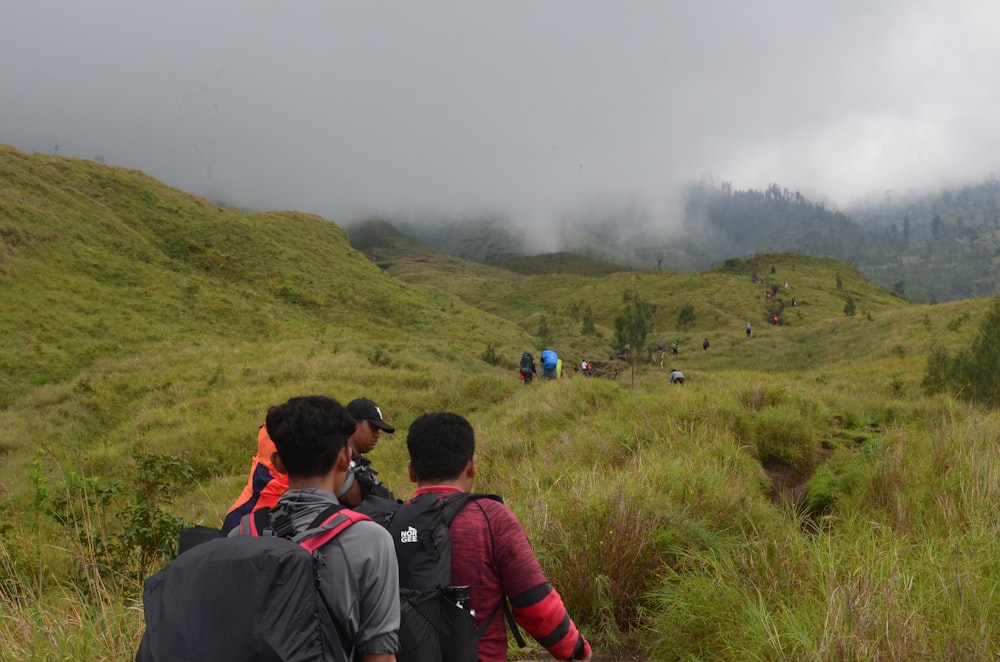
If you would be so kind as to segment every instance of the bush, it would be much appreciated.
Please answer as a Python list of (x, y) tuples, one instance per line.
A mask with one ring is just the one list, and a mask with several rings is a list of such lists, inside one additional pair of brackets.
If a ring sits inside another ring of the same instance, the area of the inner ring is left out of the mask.
[(1000, 295), (993, 299), (991, 308), (980, 324), (979, 331), (968, 348), (961, 350), (952, 358), (943, 350), (935, 347), (930, 352), (922, 385), (927, 392), (939, 392), (949, 387), (960, 397), (992, 407), (1000, 405)]
[(762, 409), (746, 419), (741, 423), (742, 431), (754, 449), (756, 457), (762, 462), (777, 460), (797, 469), (804, 470), (814, 467), (816, 463), (817, 440), (814, 421), (808, 418), (791, 406), (783, 404)]
[(491, 365), (496, 366), (500, 365), (501, 359), (495, 349), (494, 345), (490, 344), (481, 356), (481, 359), (485, 362)]
[(691, 304), (687, 304), (682, 307), (678, 315), (677, 324), (679, 328), (686, 329), (694, 325), (696, 318), (694, 306)]

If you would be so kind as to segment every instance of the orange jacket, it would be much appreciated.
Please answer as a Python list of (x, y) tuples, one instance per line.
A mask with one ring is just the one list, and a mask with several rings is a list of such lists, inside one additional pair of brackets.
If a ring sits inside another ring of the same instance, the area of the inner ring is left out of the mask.
[(222, 530), (227, 532), (239, 525), (243, 516), (264, 507), (274, 507), (281, 495), (288, 491), (288, 476), (275, 471), (270, 458), (276, 449), (265, 427), (261, 425), (258, 435), (258, 450), (252, 461), (250, 473), (247, 483), (240, 495), (230, 508), (224, 520)]

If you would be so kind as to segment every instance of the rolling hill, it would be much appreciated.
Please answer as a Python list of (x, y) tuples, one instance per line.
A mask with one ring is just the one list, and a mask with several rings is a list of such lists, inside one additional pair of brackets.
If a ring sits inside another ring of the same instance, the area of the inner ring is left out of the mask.
[[(382, 477), (400, 497), (410, 492), (404, 429), (424, 411), (460, 411), (476, 428), (476, 489), (503, 494), (523, 523), (549, 576), (586, 632), (605, 649), (640, 648), (653, 659), (997, 658), (996, 503), (1000, 472), (995, 413), (948, 394), (927, 395), (920, 384), (932, 349), (957, 350), (976, 338), (987, 299), (918, 306), (865, 279), (856, 267), (834, 258), (767, 252), (688, 274), (656, 269), (604, 272), (591, 261), (566, 257), (565, 269), (531, 262), (519, 272), (453, 257), (378, 223), (350, 235), (330, 220), (298, 212), (237, 212), (170, 188), (139, 172), (0, 147), (0, 426), (0, 498), (6, 510), (0, 554), (0, 633), (13, 659), (131, 659), (141, 627), (140, 581), (172, 554), (175, 528), (184, 523), (216, 524), (244, 483), (258, 428), (269, 405), (306, 393), (375, 398), (400, 433), (382, 438), (374, 454)], [(627, 292), (652, 305), (649, 345), (679, 341), (678, 355), (641, 355), (633, 374), (583, 379), (570, 370), (581, 359), (605, 362)], [(555, 348), (565, 360), (567, 378), (521, 386), (515, 374), (520, 352)], [(685, 386), (668, 385), (665, 371), (675, 367), (686, 373)]]

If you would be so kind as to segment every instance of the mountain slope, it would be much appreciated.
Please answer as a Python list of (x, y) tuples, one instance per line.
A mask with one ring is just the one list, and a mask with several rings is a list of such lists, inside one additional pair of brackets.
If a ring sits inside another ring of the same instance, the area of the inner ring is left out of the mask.
[(7, 377), (0, 386), (0, 406), (6, 406), (29, 386), (70, 378), (75, 372), (103, 356), (120, 354), (123, 347), (154, 346), (157, 342), (202, 337), (273, 341), (307, 334), (369, 339), (398, 337), (404, 333), (433, 342), (439, 329), (456, 325), (464, 331), (448, 342), (481, 351), (480, 338), (488, 332), (499, 341), (512, 341), (519, 332), (498, 321), (487, 321), (452, 300), (386, 276), (349, 245), (343, 229), (321, 218), (295, 212), (255, 213), (228, 210), (158, 183), (142, 173), (81, 160), (25, 154), (0, 145), (0, 326), (6, 338), (0, 356)]

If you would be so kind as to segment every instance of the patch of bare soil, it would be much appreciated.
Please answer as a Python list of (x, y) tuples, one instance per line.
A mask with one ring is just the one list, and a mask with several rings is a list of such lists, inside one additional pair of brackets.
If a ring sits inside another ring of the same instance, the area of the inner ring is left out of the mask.
[[(775, 504), (788, 503), (797, 505), (802, 503), (805, 495), (806, 484), (814, 472), (813, 469), (802, 470), (794, 467), (782, 461), (773, 459), (762, 463), (763, 468), (770, 479), (771, 485), (769, 492), (770, 501)], [(825, 448), (820, 450), (820, 460), (828, 459), (834, 451)]]

